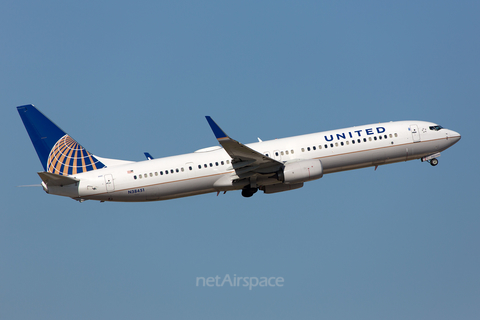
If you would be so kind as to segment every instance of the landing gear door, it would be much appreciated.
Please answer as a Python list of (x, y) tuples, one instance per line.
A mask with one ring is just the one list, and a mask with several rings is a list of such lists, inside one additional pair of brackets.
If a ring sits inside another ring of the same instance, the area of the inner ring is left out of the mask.
[(106, 190), (108, 192), (113, 192), (115, 189), (113, 177), (111, 174), (108, 174), (104, 175)]
[(420, 142), (420, 135), (418, 127), (416, 124), (412, 124), (411, 126), (410, 124), (410, 129), (412, 136), (413, 142)]

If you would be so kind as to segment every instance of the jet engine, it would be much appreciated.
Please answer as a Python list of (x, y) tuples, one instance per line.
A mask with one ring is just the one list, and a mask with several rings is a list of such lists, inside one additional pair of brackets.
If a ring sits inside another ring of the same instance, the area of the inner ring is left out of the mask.
[(323, 167), (321, 161), (317, 159), (312, 159), (308, 160), (304, 160), (292, 162), (286, 162), (283, 168), (279, 171), (278, 176), (278, 180), (279, 180), (286, 184), (296, 184), (321, 178), (323, 175)]

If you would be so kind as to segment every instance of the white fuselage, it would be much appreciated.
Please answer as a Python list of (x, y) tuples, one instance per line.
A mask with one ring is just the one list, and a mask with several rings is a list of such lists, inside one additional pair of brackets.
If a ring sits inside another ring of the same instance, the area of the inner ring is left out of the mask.
[[(442, 151), (456, 143), (461, 138), (458, 133), (447, 129), (433, 130), (434, 123), (419, 121), (400, 121), (361, 126), (297, 136), (248, 144), (248, 147), (283, 163), (309, 159), (320, 159), (324, 174), (417, 159)], [(192, 153), (138, 162), (129, 162), (116, 165), (109, 165), (105, 168), (78, 174), (72, 176), (80, 180), (76, 185), (49, 188), (49, 193), (67, 196), (80, 200), (121, 201), (129, 202), (163, 200), (214, 192), (242, 189), (245, 185), (232, 183), (236, 174), (232, 166), (230, 157), (222, 147), (212, 147)], [(273, 179), (266, 184), (282, 183)]]

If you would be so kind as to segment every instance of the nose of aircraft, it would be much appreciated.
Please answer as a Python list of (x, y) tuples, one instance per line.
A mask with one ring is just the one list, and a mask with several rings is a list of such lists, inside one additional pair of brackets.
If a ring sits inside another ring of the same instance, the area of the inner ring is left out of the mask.
[(453, 144), (454, 143), (458, 142), (461, 138), (461, 136), (458, 132), (451, 130), (449, 130), (448, 133), (448, 138), (449, 140), (453, 140)]
[(450, 131), (450, 136), (453, 137), (460, 139), (461, 137), (461, 136), (458, 132), (451, 130)]

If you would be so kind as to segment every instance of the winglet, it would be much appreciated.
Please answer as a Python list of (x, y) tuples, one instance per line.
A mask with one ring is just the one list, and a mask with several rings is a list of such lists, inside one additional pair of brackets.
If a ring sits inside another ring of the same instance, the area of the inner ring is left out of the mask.
[[(263, 173), (267, 172), (272, 173), (276, 172), (283, 164), (283, 163), (269, 157), (231, 138), (208, 116), (205, 116), (219, 143), (229, 155), (232, 159), (232, 164), (238, 164), (233, 166), (237, 173), (238, 174), (246, 174), (247, 171), (254, 172), (260, 167)], [(268, 167), (267, 171), (264, 170)]]
[(218, 126), (210, 116), (206, 116), (206, 118), (213, 132), (217, 139), (218, 140), (220, 140), (229, 139), (229, 138), (225, 132)]
[(151, 160), (155, 158), (151, 156), (150, 153), (146, 152), (144, 152), (144, 154), (147, 159), (147, 160)]

